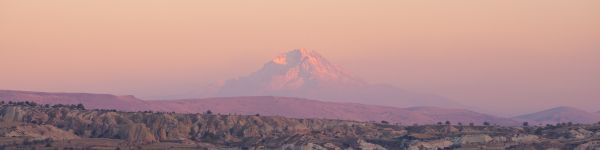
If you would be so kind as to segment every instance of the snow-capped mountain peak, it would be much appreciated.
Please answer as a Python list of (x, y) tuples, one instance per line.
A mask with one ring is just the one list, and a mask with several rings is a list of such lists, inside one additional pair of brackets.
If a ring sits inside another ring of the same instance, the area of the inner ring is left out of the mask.
[(423, 94), (408, 92), (392, 86), (382, 85), (373, 85), (353, 76), (337, 65), (330, 62), (317, 52), (305, 49), (296, 49), (280, 55), (269, 61), (260, 69), (250, 75), (226, 81), (214, 96), (275, 96), (298, 97), (341, 102), (348, 102), (368, 104), (397, 106), (398, 107), (421, 106), (446, 106), (450, 107), (459, 105), (444, 98), (435, 95)]
[(262, 69), (249, 76), (251, 78), (261, 79), (263, 81), (271, 80), (271, 84), (270, 89), (275, 90), (279, 88), (286, 89), (293, 89), (310, 84), (332, 83), (341, 84), (362, 84), (363, 81), (352, 76), (347, 73), (339, 66), (331, 63), (323, 57), (317, 52), (305, 49), (297, 49), (280, 55), (264, 65)]
[(296, 65), (298, 64), (306, 61), (311, 62), (315, 62), (322, 61), (323, 59), (321, 55), (314, 51), (308, 50), (303, 48), (301, 49), (297, 49), (284, 54), (278, 56), (272, 60), (272, 64), (273, 63), (281, 65)]

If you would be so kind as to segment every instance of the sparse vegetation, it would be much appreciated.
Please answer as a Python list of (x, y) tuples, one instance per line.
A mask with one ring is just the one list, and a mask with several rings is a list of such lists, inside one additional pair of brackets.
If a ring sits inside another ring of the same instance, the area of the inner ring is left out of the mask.
[[(528, 128), (493, 126), (488, 122), (483, 122), (483, 126), (477, 126), (471, 122), (466, 127), (459, 121), (455, 127), (450, 121), (439, 122), (435, 125), (421, 125), (403, 126), (398, 123), (392, 124), (385, 120), (369, 123), (338, 120), (316, 119), (298, 119), (263, 116), (256, 118), (259, 114), (247, 116), (241, 115), (214, 115), (209, 109), (203, 114), (179, 114), (172, 112), (154, 112), (150, 111), (124, 112), (103, 109), (87, 110), (83, 107), (78, 105), (40, 105), (30, 102), (9, 102), (10, 104), (0, 106), (0, 119), (5, 113), (12, 114), (19, 112), (18, 125), (4, 127), (0, 126), (0, 135), (9, 135), (22, 136), (28, 138), (16, 137), (8, 138), (9, 142), (0, 141), (0, 149), (93, 149), (98, 145), (112, 146), (104, 149), (210, 149), (246, 147), (252, 149), (259, 147), (266, 149), (280, 149), (282, 145), (305, 146), (309, 143), (323, 147), (328, 146), (334, 146), (339, 148), (368, 149), (374, 147), (363, 147), (370, 146), (394, 149), (422, 148), (427, 149), (457, 149), (484, 146), (488, 148), (503, 149), (529, 149), (523, 147), (536, 146), (542, 149), (553, 148), (571, 149), (595, 139), (593, 135), (600, 134), (600, 125), (583, 125), (571, 123), (560, 123), (546, 127), (530, 126), (527, 121), (522, 124)], [(51, 137), (44, 140), (35, 137), (43, 134), (36, 132), (41, 132)], [(223, 122), (245, 122), (243, 126)], [(463, 144), (474, 141), (485, 141), (477, 144)], [(558, 143), (547, 143), (561, 139)], [(219, 147), (206, 147), (206, 145), (214, 145)], [(439, 147), (429, 147), (437, 143)], [(197, 142), (210, 143), (201, 145)], [(503, 141), (495, 140), (512, 139)]]
[(85, 110), (85, 108), (83, 104), (80, 103), (76, 105), (76, 108), (80, 110)]
[(388, 121), (382, 120), (381, 123), (382, 124), (388, 125), (390, 123)]
[(490, 123), (486, 121), (487, 122), (483, 122), (483, 125), (486, 126), (490, 126), (491, 124)]

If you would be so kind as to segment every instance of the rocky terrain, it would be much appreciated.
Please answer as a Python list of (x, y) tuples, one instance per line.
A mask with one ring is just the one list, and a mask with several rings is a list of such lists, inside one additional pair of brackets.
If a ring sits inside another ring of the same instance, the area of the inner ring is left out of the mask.
[(600, 148), (600, 124), (562, 124), (542, 126), (530, 126), (514, 127), (474, 124), (459, 124), (451, 122), (445, 122), (435, 125), (399, 125), (386, 122), (364, 122), (323, 119), (297, 119), (273, 116), (216, 114), (212, 112), (189, 114), (182, 114), (170, 112), (152, 112), (148, 111), (132, 112), (125, 112), (113, 110), (90, 110), (81, 105), (42, 105), (30, 102), (13, 102), (0, 104), (0, 144), (2, 149), (372, 149), (530, 149), (579, 149), (583, 150)]

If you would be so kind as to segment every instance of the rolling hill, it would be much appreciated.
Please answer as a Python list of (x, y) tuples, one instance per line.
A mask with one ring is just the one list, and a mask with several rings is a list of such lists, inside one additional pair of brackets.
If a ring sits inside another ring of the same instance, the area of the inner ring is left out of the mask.
[(513, 118), (517, 120), (522, 120), (529, 121), (536, 124), (551, 124), (568, 122), (579, 123), (595, 123), (600, 121), (600, 114), (588, 112), (586, 111), (571, 107), (566, 107), (558, 107), (545, 110), (538, 112), (523, 115)]
[(481, 123), (485, 121), (496, 124), (507, 125), (514, 125), (518, 123), (510, 119), (492, 116), (462, 109), (450, 109), (434, 107), (425, 107), (401, 108), (350, 103), (326, 102), (301, 98), (262, 96), (229, 97), (197, 99), (147, 101), (138, 99), (132, 96), (117, 96), (106, 94), (68, 93), (52, 93), (2, 90), (0, 93), (0, 100), (5, 101), (31, 101), (43, 104), (74, 104), (83, 103), (87, 108), (96, 109), (114, 109), (126, 111), (141, 111), (146, 110), (170, 112), (191, 113), (202, 113), (210, 110), (215, 113), (252, 115), (257, 114), (269, 116), (281, 116), (297, 118), (318, 118), (352, 120), (363, 121), (387, 121), (393, 123), (412, 124), (416, 123), (421, 124), (430, 124), (447, 121), (467, 123), (471, 122), (476, 123)]

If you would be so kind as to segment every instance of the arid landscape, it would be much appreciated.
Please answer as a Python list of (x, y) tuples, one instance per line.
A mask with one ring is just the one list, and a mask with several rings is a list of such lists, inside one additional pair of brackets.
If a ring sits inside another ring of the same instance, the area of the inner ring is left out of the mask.
[(586, 150), (600, 147), (600, 124), (580, 124), (568, 123), (540, 126), (502, 126), (487, 124), (470, 124), (454, 123), (449, 121), (437, 124), (425, 125), (402, 125), (390, 123), (386, 121), (376, 122), (366, 122), (326, 119), (299, 119), (275, 116), (223, 114), (208, 111), (203, 113), (185, 114), (169, 112), (144, 111), (130, 112), (101, 109), (88, 110), (82, 105), (48, 105), (31, 102), (5, 102), (0, 105), (0, 148), (5, 149), (283, 149), (359, 149), (372, 150), (395, 149), (551, 149), (569, 149)]
[(230, 150), (532, 150), (600, 150), (600, 4), (599, 0), (375, 0), (52, 0), (0, 0), (0, 150), (166, 150), (175, 149)]
[(299, 48), (279, 56), (265, 64), (260, 70), (247, 76), (212, 85), (210, 89), (202, 92), (205, 98), (144, 100), (132, 95), (121, 95), (82, 93), (63, 93), (5, 90), (0, 90), (0, 137), (1, 149), (243, 149), (355, 149), (372, 150), (395, 149), (423, 150), (454, 149), (569, 149), (586, 150), (600, 147), (600, 114), (571, 107), (562, 106), (512, 117), (504, 117), (473, 111), (467, 106), (437, 95), (417, 93), (386, 85), (373, 85), (345, 73), (340, 67), (331, 63), (314, 51)]
[(439, 122), (449, 121), (463, 124), (474, 123), (479, 124), (486, 122), (496, 125), (517, 126), (525, 122), (535, 125), (557, 124), (570, 122), (591, 124), (600, 121), (600, 113), (590, 112), (573, 107), (559, 106), (545, 110), (531, 110), (526, 114), (503, 117), (471, 110), (469, 106), (455, 102), (451, 99), (436, 95), (412, 92), (388, 85), (374, 85), (355, 77), (344, 71), (341, 67), (330, 62), (315, 51), (304, 49), (296, 49), (278, 56), (265, 64), (259, 70), (248, 75), (217, 84), (212, 85), (210, 89), (204, 89), (200, 90), (204, 98), (147, 100), (141, 99), (133, 95), (120, 95), (85, 93), (60, 93), (6, 90), (0, 90), (0, 100), (17, 102), (22, 101), (29, 101), (41, 104), (82, 104), (91, 109), (113, 109), (121, 111), (151, 111), (185, 113), (202, 113), (210, 110), (216, 113), (226, 114), (280, 116), (296, 118), (338, 119), (370, 122), (376, 122), (385, 121), (396, 124), (408, 125), (419, 124), (435, 124)]
[(248, 76), (226, 81), (202, 92), (206, 98), (145, 100), (132, 95), (120, 95), (85, 93), (66, 93), (0, 90), (0, 144), (2, 149), (244, 149), (359, 149), (368, 150), (401, 149), (418, 150), (455, 149), (568, 149), (586, 150), (600, 147), (600, 113), (589, 112), (572, 107), (561, 106), (510, 117), (505, 117), (473, 111), (466, 106), (441, 96), (411, 92), (387, 85), (372, 85), (346, 73), (338, 66), (330, 63), (316, 52), (304, 49), (298, 49), (279, 56), (265, 64), (262, 69)]

